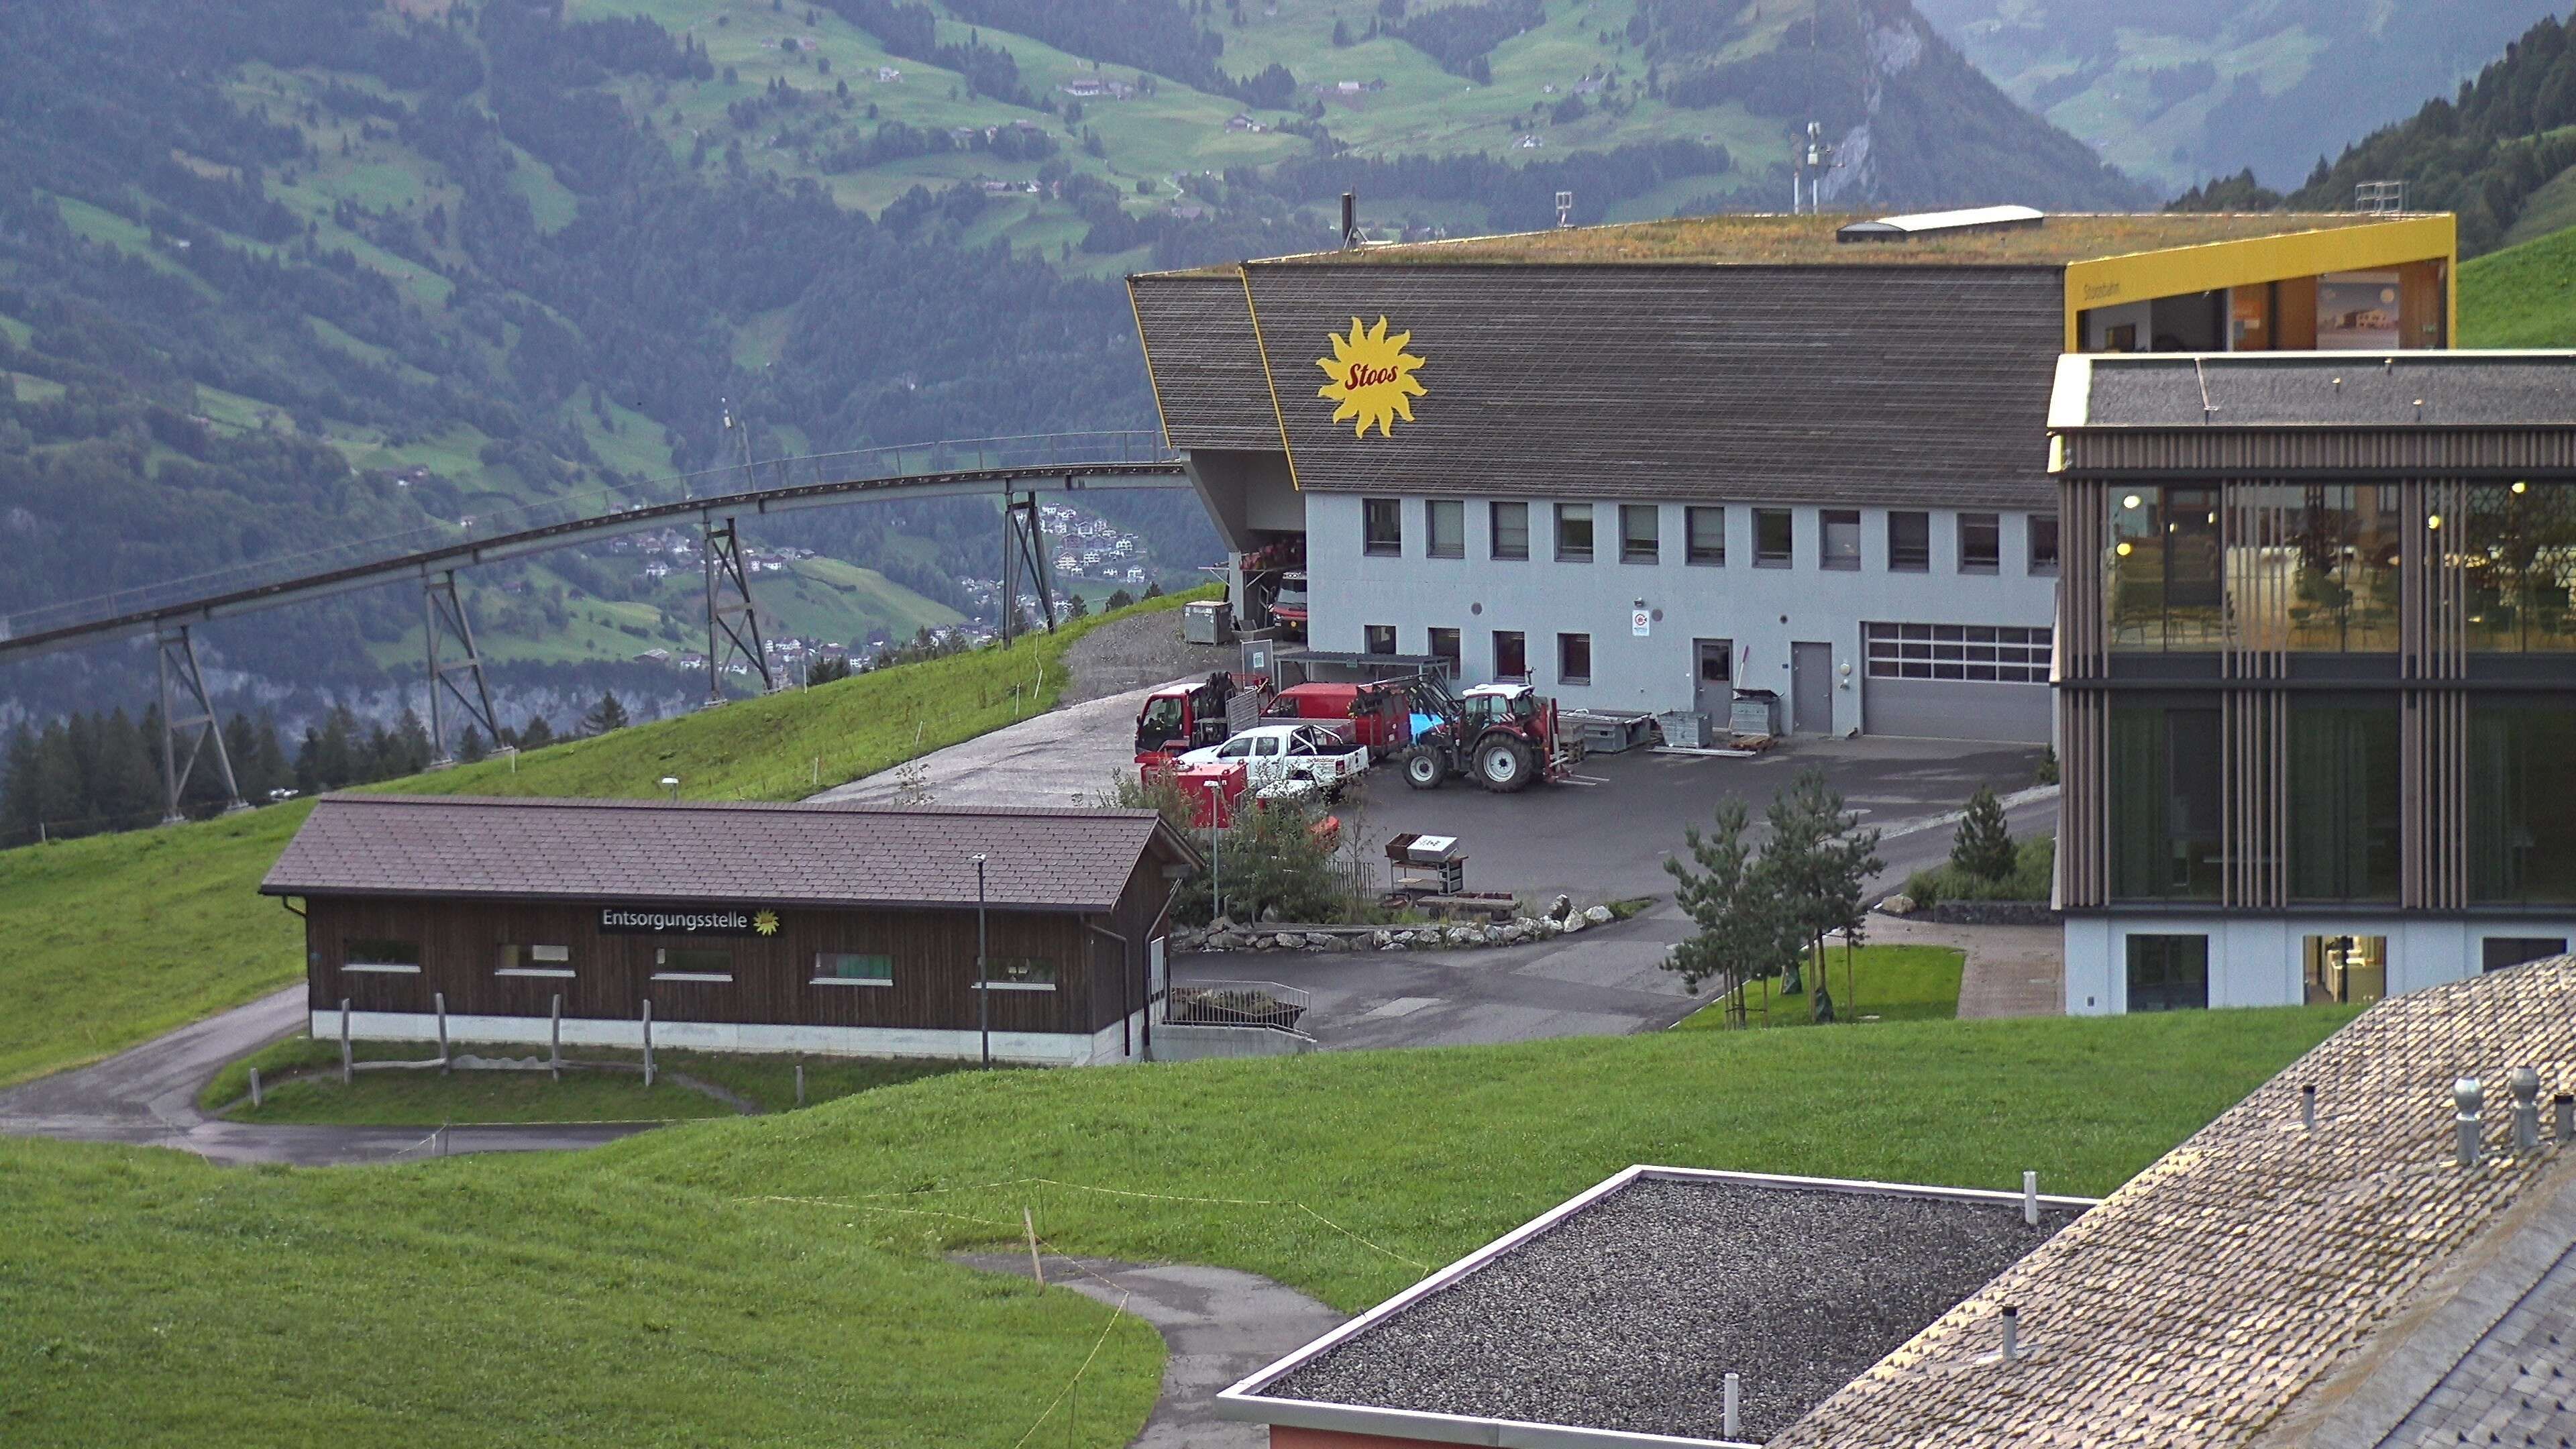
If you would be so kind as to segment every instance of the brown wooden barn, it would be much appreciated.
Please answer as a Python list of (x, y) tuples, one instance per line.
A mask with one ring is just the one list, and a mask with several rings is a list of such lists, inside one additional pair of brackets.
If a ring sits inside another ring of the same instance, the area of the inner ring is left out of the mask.
[[(260, 887), (305, 915), (312, 1032), (337, 1037), (344, 1003), (356, 1039), (436, 1040), (441, 997), (452, 1040), (545, 1043), (558, 1005), (566, 1045), (638, 1046), (648, 1002), (655, 1044), (718, 1050), (974, 1058), (985, 1039), (978, 1006), (988, 996), (992, 1055), (1014, 1063), (1079, 1064), (1142, 1059), (1148, 1047), (1150, 1005), (1162, 995), (1169, 906), (1178, 877), (1197, 862), (1188, 844), (1150, 811), (879, 809), (826, 805), (339, 795), (324, 796)], [(982, 855), (988, 991), (978, 990), (978, 855)]]

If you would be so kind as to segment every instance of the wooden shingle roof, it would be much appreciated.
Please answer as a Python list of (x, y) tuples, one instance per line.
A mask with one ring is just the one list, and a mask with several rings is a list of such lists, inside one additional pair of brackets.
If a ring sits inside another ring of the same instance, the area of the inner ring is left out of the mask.
[(977, 903), (975, 853), (986, 855), (986, 900), (995, 909), (1099, 912), (1114, 908), (1139, 863), (1151, 852), (1175, 864), (1195, 857), (1154, 811), (917, 809), (802, 804), (333, 794), (322, 798), (262, 883), (262, 893), (538, 900), (736, 900), (838, 907), (953, 908)]

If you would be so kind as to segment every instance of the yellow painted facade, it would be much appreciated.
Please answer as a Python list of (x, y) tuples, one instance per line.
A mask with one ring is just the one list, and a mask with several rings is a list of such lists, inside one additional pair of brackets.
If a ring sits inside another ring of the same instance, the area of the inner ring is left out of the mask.
[(2072, 263), (2065, 268), (2064, 347), (2069, 353), (2081, 350), (2080, 314), (2089, 309), (2338, 272), (2373, 270), (2426, 261), (2441, 262), (2446, 317), (2457, 323), (2457, 219), (2446, 214), (2394, 218), (2384, 223), (2298, 232), (2130, 254)]

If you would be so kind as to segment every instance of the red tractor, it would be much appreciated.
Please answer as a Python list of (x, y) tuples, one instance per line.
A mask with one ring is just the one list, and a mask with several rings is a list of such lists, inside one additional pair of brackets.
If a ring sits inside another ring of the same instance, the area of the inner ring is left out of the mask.
[(1436, 788), (1452, 775), (1470, 776), (1490, 792), (1511, 793), (1525, 789), (1534, 779), (1567, 780), (1582, 757), (1582, 744), (1560, 731), (1556, 704), (1524, 684), (1485, 684), (1455, 693), (1438, 677), (1426, 675), (1408, 683), (1415, 712), (1433, 721), (1426, 729), (1417, 722), (1413, 745), (1400, 756), (1408, 786), (1425, 790)]
[(1134, 760), (1140, 765), (1163, 766), (1180, 753), (1225, 741), (1238, 730), (1258, 722), (1268, 694), (1268, 681), (1258, 676), (1235, 676), (1219, 671), (1198, 684), (1166, 686), (1149, 695), (1137, 719)]

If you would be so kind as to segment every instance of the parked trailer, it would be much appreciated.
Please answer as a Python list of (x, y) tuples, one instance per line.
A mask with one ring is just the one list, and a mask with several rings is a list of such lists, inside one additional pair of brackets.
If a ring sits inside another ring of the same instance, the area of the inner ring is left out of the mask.
[(1319, 681), (1300, 684), (1278, 691), (1265, 711), (1268, 718), (1305, 720), (1333, 729), (1355, 745), (1367, 748), (1373, 759), (1383, 759), (1406, 748), (1412, 743), (1411, 708), (1407, 692), (1400, 685), (1347, 682)]

